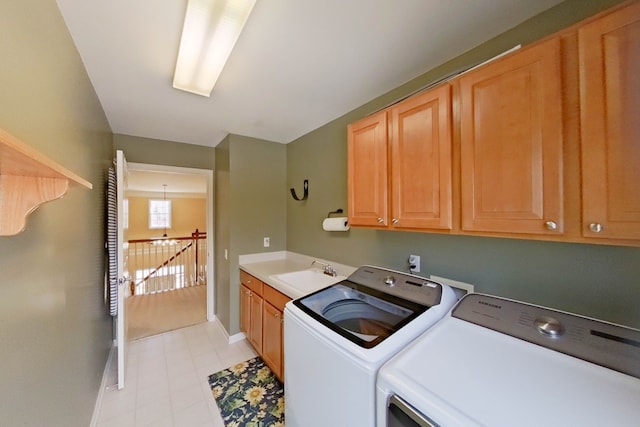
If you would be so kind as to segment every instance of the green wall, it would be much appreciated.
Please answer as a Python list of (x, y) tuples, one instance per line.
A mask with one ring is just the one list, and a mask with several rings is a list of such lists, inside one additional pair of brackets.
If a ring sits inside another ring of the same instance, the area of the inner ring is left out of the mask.
[(408, 254), (421, 255), (423, 276), (431, 274), (473, 283), (478, 291), (549, 306), (640, 328), (640, 248), (571, 244), (505, 239), (375, 230), (356, 228), (344, 233), (322, 231), (321, 222), (328, 212), (347, 207), (347, 125), (439, 78), (461, 68), (483, 61), (517, 44), (531, 42), (619, 2), (570, 0), (540, 15), (372, 101), (287, 145), (287, 187), (301, 188), (303, 179), (310, 179), (310, 198), (304, 202), (296, 202), (290, 196), (287, 200), (287, 250), (353, 265), (374, 264), (406, 271)]
[(30, 215), (25, 232), (0, 240), (0, 426), (89, 426), (112, 339), (112, 323), (103, 300), (104, 250), (104, 186), (106, 170), (111, 162), (112, 140), (110, 127), (54, 0), (14, 0), (0, 2), (0, 58), (0, 127), (92, 183), (93, 190), (73, 186), (64, 198), (43, 205)]
[(113, 139), (114, 150), (122, 150), (128, 162), (199, 169), (214, 170), (215, 164), (215, 149), (211, 147), (141, 137), (118, 134), (114, 134)]
[[(217, 146), (220, 170), (216, 170), (216, 176), (220, 178), (216, 189), (217, 217), (216, 228), (220, 245), (216, 250), (221, 280), (216, 282), (217, 295), (221, 297), (217, 302), (217, 316), (230, 334), (239, 333), (239, 280), (238, 255), (265, 252), (286, 250), (286, 146), (278, 143), (234, 135), (229, 135), (222, 143)], [(270, 237), (270, 248), (263, 248), (263, 237)], [(229, 260), (224, 260), (224, 248), (229, 248)]]

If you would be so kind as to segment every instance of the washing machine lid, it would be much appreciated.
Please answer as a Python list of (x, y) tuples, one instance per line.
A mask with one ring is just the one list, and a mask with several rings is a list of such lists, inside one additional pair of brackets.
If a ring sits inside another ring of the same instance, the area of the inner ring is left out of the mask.
[(371, 348), (377, 345), (433, 306), (440, 303), (442, 292), (442, 285), (425, 279), (375, 267), (366, 266), (359, 269), (345, 280), (294, 301), (293, 304), (321, 324), (363, 348)]

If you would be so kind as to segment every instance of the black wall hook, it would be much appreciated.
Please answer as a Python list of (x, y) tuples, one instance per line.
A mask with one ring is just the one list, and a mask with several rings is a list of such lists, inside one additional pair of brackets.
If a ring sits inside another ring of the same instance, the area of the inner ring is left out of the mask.
[(328, 213), (327, 218), (330, 218), (332, 214), (341, 214), (343, 213), (343, 209), (340, 208), (335, 211), (329, 212), (329, 215)]
[(308, 180), (305, 179), (303, 184), (304, 186), (304, 193), (302, 198), (299, 198), (296, 193), (294, 188), (291, 188), (290, 191), (293, 198), (297, 201), (302, 201), (307, 200), (308, 196)]

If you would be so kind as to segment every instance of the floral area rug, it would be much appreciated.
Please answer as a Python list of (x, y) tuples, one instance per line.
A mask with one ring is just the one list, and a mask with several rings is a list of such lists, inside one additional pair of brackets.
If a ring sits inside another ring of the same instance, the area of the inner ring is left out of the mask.
[(226, 427), (284, 427), (284, 391), (283, 386), (259, 356), (208, 376), (208, 381)]

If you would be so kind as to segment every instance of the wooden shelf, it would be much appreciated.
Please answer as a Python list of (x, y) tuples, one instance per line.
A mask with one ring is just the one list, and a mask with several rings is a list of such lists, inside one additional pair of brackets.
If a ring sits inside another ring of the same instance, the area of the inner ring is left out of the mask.
[(0, 128), (0, 236), (9, 236), (17, 234), (24, 230), (27, 216), (43, 203), (60, 198), (65, 195), (72, 183), (91, 189), (92, 184), (48, 158)]

